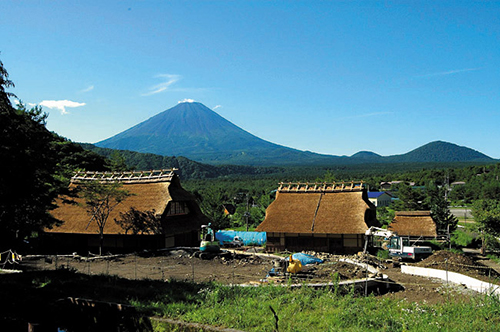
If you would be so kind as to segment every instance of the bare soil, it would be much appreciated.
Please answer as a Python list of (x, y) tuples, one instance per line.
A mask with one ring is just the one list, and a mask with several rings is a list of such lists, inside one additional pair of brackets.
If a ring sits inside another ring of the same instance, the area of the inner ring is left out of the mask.
[(500, 274), (493, 268), (483, 265), (481, 256), (471, 256), (455, 253), (448, 251), (438, 251), (424, 260), (416, 264), (416, 266), (445, 270), (462, 274), (481, 280), (494, 283), (500, 278)]
[[(198, 282), (215, 281), (225, 284), (257, 283), (265, 279), (274, 264), (273, 256), (260, 256), (253, 254), (228, 254), (207, 259), (203, 259), (186, 250), (174, 250), (140, 255), (128, 255), (94, 259), (74, 257), (51, 257), (26, 260), (22, 262), (23, 268), (42, 269), (57, 269), (61, 268), (73, 270), (88, 274), (108, 274), (130, 279), (141, 279), (164, 280), (172, 279)], [(463, 287), (459, 286), (447, 286), (441, 281), (401, 273), (399, 268), (388, 262), (384, 263), (379, 262), (380, 272), (386, 275), (394, 282), (404, 287), (401, 291), (383, 295), (397, 299), (405, 299), (413, 302), (440, 303), (454, 299), (460, 301), (469, 298), (472, 293)], [(495, 270), (485, 267), (477, 260), (462, 254), (458, 254), (445, 251), (439, 251), (415, 265), (443, 269), (464, 274), (481, 280), (498, 283), (499, 274)], [(324, 260), (323, 264), (308, 266), (304, 267), (303, 272), (293, 278), (303, 281), (318, 282), (330, 282), (337, 276), (342, 280), (366, 278), (366, 271), (359, 267), (348, 263), (339, 261), (340, 256), (318, 253), (314, 254)]]

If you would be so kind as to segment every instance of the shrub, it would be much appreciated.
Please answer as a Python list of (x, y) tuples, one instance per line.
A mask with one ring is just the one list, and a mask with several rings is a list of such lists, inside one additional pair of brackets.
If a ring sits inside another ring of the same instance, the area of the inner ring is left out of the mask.
[(389, 253), (389, 251), (388, 250), (384, 250), (380, 249), (382, 250), (378, 250), (376, 256), (380, 259), (388, 259), (390, 258)]

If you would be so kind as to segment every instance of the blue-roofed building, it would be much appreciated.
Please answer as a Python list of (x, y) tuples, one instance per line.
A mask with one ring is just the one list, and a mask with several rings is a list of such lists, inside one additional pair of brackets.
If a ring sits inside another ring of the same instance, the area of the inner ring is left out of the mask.
[(388, 207), (390, 204), (392, 200), (392, 196), (387, 192), (369, 192), (367, 193), (369, 201), (373, 203), (375, 206), (380, 207)]

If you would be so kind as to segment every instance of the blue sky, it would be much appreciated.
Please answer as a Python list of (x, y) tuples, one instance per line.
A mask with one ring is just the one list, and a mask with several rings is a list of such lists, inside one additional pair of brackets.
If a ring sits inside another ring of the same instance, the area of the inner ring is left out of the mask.
[(48, 128), (74, 141), (95, 142), (108, 138), (187, 99), (201, 102), (238, 126), (266, 140), (297, 149), (336, 155), (351, 155), (363, 149), (387, 155), (405, 153), (430, 141), (441, 140), (473, 148), (495, 158), (500, 158), (500, 8), (500, 1), (118, 1), (20, 1), (2, 0), (0, 12), (0, 58), (16, 86), (12, 90), (25, 104), (41, 104), (49, 114)]

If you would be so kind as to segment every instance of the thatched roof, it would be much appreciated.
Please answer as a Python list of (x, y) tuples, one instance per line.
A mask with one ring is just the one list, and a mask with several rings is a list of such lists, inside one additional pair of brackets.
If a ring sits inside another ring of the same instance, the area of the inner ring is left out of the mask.
[(396, 232), (399, 236), (413, 236), (436, 237), (437, 233), (436, 225), (434, 221), (431, 216), (431, 211), (400, 211), (396, 213), (394, 219), (389, 226), (389, 230)]
[[(368, 200), (362, 186), (355, 184), (343, 187), (332, 185), (323, 187), (312, 184), (306, 189), (301, 190), (302, 186), (288, 186), (284, 189), (280, 187), (275, 200), (267, 209), (265, 220), (257, 227), (256, 231), (283, 233), (337, 234), (363, 234), (371, 226), (379, 226), (376, 220), (375, 207)], [(328, 188), (328, 190), (319, 190), (319, 188)], [(297, 188), (297, 190), (290, 190), (290, 188)]]
[[(96, 174), (94, 178), (87, 177), (82, 181), (82, 173), (77, 174), (72, 179), (71, 187), (76, 187), (81, 181), (121, 182), (123, 185), (121, 189), (128, 191), (131, 195), (113, 209), (109, 216), (103, 234), (124, 234), (125, 232), (113, 219), (120, 219), (120, 214), (129, 211), (132, 207), (141, 211), (155, 210), (157, 215), (166, 221), (166, 233), (173, 234), (191, 230), (198, 230), (202, 224), (208, 222), (197, 206), (194, 196), (182, 188), (178, 176), (171, 171), (153, 179), (146, 176), (141, 180), (136, 175), (140, 173), (136, 171), (133, 177), (128, 176), (123, 180), (116, 179), (112, 180), (102, 180), (103, 173)], [(91, 218), (86, 210), (83, 199), (77, 198), (72, 200), (77, 204), (68, 204), (63, 201), (64, 197), (60, 197), (57, 202), (58, 208), (52, 211), (52, 215), (57, 219), (63, 221), (63, 225), (45, 231), (53, 233), (66, 233), (95, 234), (99, 232), (95, 221), (90, 222)], [(185, 215), (165, 218), (165, 214), (168, 204), (173, 201), (184, 202), (189, 205), (190, 215)], [(106, 179), (110, 178), (111, 173), (107, 173)]]

